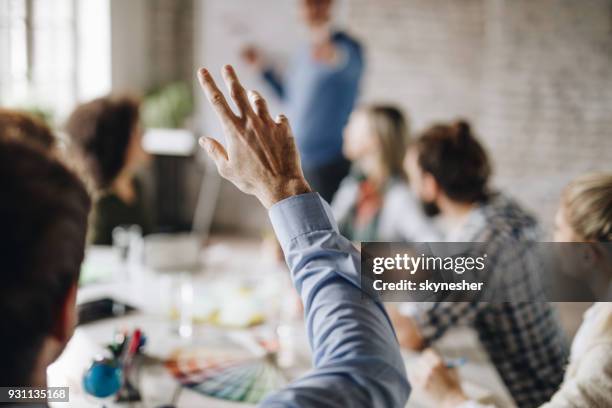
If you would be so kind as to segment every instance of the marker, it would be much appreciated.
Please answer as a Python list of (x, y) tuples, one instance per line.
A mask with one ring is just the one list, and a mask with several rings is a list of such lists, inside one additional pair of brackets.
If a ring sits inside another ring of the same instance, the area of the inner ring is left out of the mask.
[(141, 340), (142, 334), (141, 329), (135, 329), (131, 337), (126, 335), (126, 338), (120, 359), (121, 364), (123, 368), (126, 379), (131, 367), (134, 356), (136, 353)]
[(446, 368), (450, 369), (457, 368), (462, 366), (467, 362), (467, 358), (465, 357), (458, 357), (460, 358), (449, 359), (445, 359), (445, 364)]

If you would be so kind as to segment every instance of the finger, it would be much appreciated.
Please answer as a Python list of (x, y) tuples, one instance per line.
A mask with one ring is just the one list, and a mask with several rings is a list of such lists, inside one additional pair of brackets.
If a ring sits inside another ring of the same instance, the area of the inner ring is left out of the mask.
[(230, 123), (236, 120), (236, 117), (232, 111), (222, 93), (217, 86), (212, 76), (208, 70), (202, 67), (198, 72), (198, 78), (201, 86), (209, 102), (212, 106), (223, 123), (226, 124)]
[(276, 117), (275, 121), (276, 125), (281, 127), (284, 131), (279, 133), (280, 134), (287, 136), (290, 138), (294, 137), (288, 118), (285, 115), (281, 114)]
[(433, 349), (431, 348), (427, 348), (423, 353), (423, 358), (429, 366), (433, 367), (437, 367), (443, 365), (443, 361), (441, 356)]
[(229, 89), (232, 100), (234, 101), (239, 110), (242, 117), (245, 117), (251, 110), (245, 90), (240, 83), (238, 78), (232, 66), (230, 65), (225, 65), (222, 71), (224, 81), (228, 89)]
[(252, 90), (248, 92), (248, 97), (252, 107), (255, 112), (263, 121), (267, 122), (271, 122), (272, 120), (269, 114), (267, 104), (264, 98), (256, 91)]
[(229, 158), (224, 146), (214, 139), (209, 137), (200, 137), (199, 142), (200, 146), (206, 151), (208, 155), (214, 162), (220, 174), (224, 177), (227, 173), (228, 163)]
[(281, 114), (280, 114), (276, 116), (275, 121), (278, 125), (284, 126), (285, 128), (289, 129), (290, 127), (288, 119), (285, 115)]

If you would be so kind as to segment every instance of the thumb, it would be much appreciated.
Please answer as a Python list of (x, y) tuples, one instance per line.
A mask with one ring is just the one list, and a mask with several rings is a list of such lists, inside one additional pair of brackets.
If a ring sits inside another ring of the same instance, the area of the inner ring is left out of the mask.
[(428, 348), (422, 353), (422, 357), (427, 364), (432, 367), (443, 365), (443, 360), (439, 353), (432, 348)]
[(223, 175), (225, 172), (228, 161), (228, 155), (223, 145), (215, 139), (208, 137), (200, 137), (199, 142), (200, 146), (206, 151), (208, 155), (215, 163), (220, 174)]

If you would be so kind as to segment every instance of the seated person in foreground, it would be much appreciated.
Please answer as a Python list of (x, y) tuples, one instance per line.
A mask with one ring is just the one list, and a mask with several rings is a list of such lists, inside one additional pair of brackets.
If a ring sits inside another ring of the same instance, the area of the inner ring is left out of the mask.
[[(612, 407), (612, 302), (596, 302), (584, 315), (584, 320), (573, 341), (569, 362), (563, 382), (550, 401), (542, 405), (542, 408), (560, 408), (565, 407), (588, 408), (599, 408)], [(603, 287), (609, 288), (612, 281), (610, 244), (612, 240), (612, 173), (594, 173), (577, 178), (564, 191), (556, 218), (555, 242), (602, 242), (602, 247), (591, 247), (601, 250), (590, 254), (598, 273), (603, 274), (601, 281)], [(468, 399), (461, 387), (457, 373), (445, 367), (441, 356), (429, 348), (421, 359), (415, 384), (423, 390), (438, 408), (492, 408)]]
[[(3, 317), (0, 324), (2, 333), (0, 360), (0, 385), (46, 387), (46, 367), (58, 357), (72, 334), (77, 318), (75, 304), (78, 278), (85, 247), (85, 238), (90, 207), (90, 199), (81, 180), (53, 155), (38, 145), (14, 139), (10, 140), (0, 135), (0, 220), (4, 230), (0, 237), (0, 255), (2, 284), (0, 288), (0, 312)], [(35, 131), (47, 131), (46, 127)]]
[(90, 234), (92, 243), (99, 245), (113, 245), (112, 234), (114, 228), (121, 225), (139, 225), (144, 235), (151, 232), (151, 223), (150, 214), (144, 202), (142, 188), (135, 176), (136, 172), (149, 159), (141, 145), (143, 133), (139, 121), (139, 104), (136, 100), (125, 97), (107, 97), (97, 99), (77, 107), (68, 120), (66, 130), (76, 148), (83, 156), (98, 193), (95, 201), (92, 228)]
[(352, 163), (351, 173), (343, 180), (331, 203), (332, 211), (338, 223), (341, 234), (353, 241), (398, 241), (427, 242), (439, 240), (439, 236), (431, 221), (425, 216), (419, 203), (407, 184), (407, 178), (402, 164), (408, 140), (408, 126), (402, 113), (395, 107), (373, 105), (360, 108), (353, 113), (344, 131), (343, 153)]
[[(208, 98), (224, 125), (227, 149), (213, 139), (205, 138), (200, 142), (215, 162), (220, 173), (244, 192), (255, 195), (268, 210), (271, 221), (284, 252), (294, 283), (304, 302), (307, 333), (313, 350), (314, 370), (262, 402), (263, 407), (397, 407), (404, 408), (410, 392), (405, 369), (391, 323), (381, 302), (360, 291), (359, 255), (350, 242), (340, 235), (326, 203), (310, 189), (302, 174), (298, 155), (287, 119), (283, 115), (274, 120), (269, 116), (265, 101), (253, 92), (249, 101), (232, 68), (225, 67), (224, 75), (240, 114), (234, 114), (208, 72), (201, 69), (199, 77)], [(0, 383), (24, 386), (46, 386), (46, 367), (59, 355), (71, 336), (76, 318), (75, 297), (79, 272), (84, 253), (89, 200), (83, 185), (62, 163), (40, 151), (23, 144), (4, 142), (0, 136), (0, 194), (8, 199), (0, 200), (0, 219), (5, 227), (0, 263), (9, 267), (2, 269), (3, 284), (0, 288), (0, 309), (3, 333), (2, 342), (4, 352), (0, 354)]]
[(449, 230), (446, 239), (451, 242), (483, 242), (487, 257), (486, 280), (496, 282), (508, 272), (514, 273), (511, 286), (504, 288), (508, 302), (486, 302), (475, 299), (468, 302), (415, 303), (408, 305), (416, 309), (410, 317), (393, 310), (392, 315), (400, 344), (410, 349), (421, 349), (433, 343), (452, 327), (461, 326), (473, 328), (510, 393), (520, 407), (536, 407), (549, 399), (561, 383), (567, 350), (562, 329), (552, 305), (543, 301), (542, 292), (531, 254), (517, 249), (532, 246), (538, 236), (536, 221), (512, 200), (501, 194), (491, 192), (487, 186), (490, 170), (487, 154), (464, 121), (452, 124), (438, 124), (428, 129), (408, 150), (406, 164), (412, 186), (430, 214), (440, 213)]

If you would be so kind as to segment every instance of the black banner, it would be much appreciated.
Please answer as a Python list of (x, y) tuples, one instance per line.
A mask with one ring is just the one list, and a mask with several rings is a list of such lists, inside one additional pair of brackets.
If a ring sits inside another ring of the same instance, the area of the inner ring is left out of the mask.
[(494, 242), (488, 243), (461, 242), (443, 243), (412, 243), (364, 242), (361, 248), (361, 286), (365, 292), (379, 296), (384, 301), (414, 302), (465, 301), (500, 302), (528, 302), (537, 301), (570, 302), (612, 301), (610, 282), (612, 278), (612, 243), (505, 242), (501, 245)]

